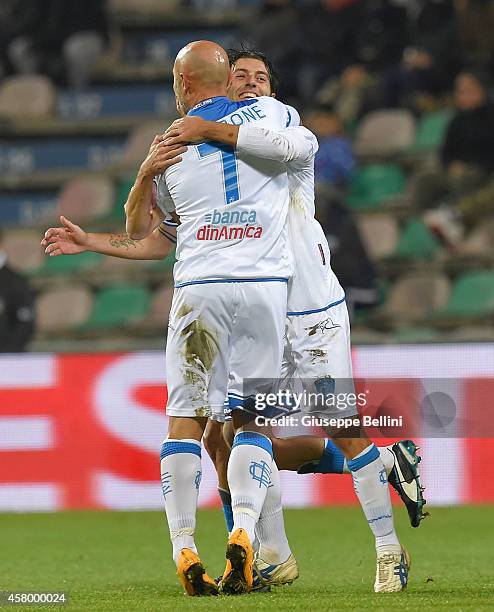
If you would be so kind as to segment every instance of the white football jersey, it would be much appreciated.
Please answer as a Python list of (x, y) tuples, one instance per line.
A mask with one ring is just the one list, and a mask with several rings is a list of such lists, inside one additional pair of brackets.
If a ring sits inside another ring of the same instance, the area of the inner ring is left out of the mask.
[[(285, 165), (275, 160), (262, 159), (219, 143), (208, 142), (189, 146), (180, 163), (170, 167), (157, 179), (157, 204), (165, 214), (175, 210), (182, 222), (177, 229), (177, 245), (174, 278), (176, 287), (217, 280), (286, 280), (291, 277), (292, 270), (291, 253), (288, 242), (288, 227), (286, 223), (289, 202), (288, 179)], [(273, 98), (263, 97), (236, 103), (223, 96), (203, 101), (191, 110), (188, 114), (235, 125), (252, 124), (279, 131), (290, 124), (292, 110)]]
[(237, 149), (285, 162), (288, 171), (290, 200), (288, 219), (289, 234), (293, 257), (293, 275), (289, 284), (288, 297), (288, 315), (302, 315), (324, 310), (329, 306), (344, 300), (344, 292), (330, 265), (330, 252), (328, 242), (321, 226), (315, 218), (314, 175), (314, 158), (318, 148), (317, 138), (305, 127), (289, 127), (277, 135), (270, 131), (260, 130), (247, 126), (239, 131)]
[(330, 259), (330, 248), (322, 227), (315, 217), (314, 184), (314, 160), (301, 167), (288, 168), (290, 200), (288, 218), (289, 233), (294, 263), (293, 275), (289, 285), (287, 315), (294, 315), (311, 312), (322, 309), (344, 299), (344, 292), (331, 266)]

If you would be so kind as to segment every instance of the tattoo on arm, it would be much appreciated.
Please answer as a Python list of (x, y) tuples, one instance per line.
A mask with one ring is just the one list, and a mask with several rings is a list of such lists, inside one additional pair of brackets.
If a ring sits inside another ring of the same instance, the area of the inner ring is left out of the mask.
[(128, 251), (130, 247), (137, 248), (137, 241), (130, 239), (127, 234), (116, 234), (118, 235), (111, 234), (109, 240), (110, 245), (116, 248), (126, 248)]

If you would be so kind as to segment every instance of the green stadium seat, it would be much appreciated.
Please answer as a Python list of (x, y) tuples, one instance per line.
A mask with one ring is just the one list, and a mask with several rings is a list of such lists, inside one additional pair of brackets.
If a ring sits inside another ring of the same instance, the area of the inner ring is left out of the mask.
[(356, 209), (375, 208), (379, 206), (385, 199), (401, 194), (404, 190), (405, 186), (405, 176), (401, 168), (395, 164), (370, 164), (359, 170), (351, 182), (349, 195), (347, 200), (351, 207)]
[(394, 254), (395, 257), (409, 259), (428, 259), (434, 256), (440, 250), (441, 246), (438, 240), (430, 230), (426, 226), (420, 218), (411, 218), (408, 222), (403, 230)]
[(46, 257), (43, 265), (38, 272), (41, 274), (54, 275), (71, 275), (81, 273), (93, 269), (99, 264), (103, 256), (99, 253), (87, 252), (74, 255), (62, 255), (54, 257)]
[(154, 271), (172, 272), (176, 260), (175, 257), (175, 251), (171, 252), (166, 258), (149, 262), (148, 269)]
[(127, 200), (128, 195), (134, 183), (134, 179), (130, 179), (121, 182), (118, 186), (116, 199), (113, 205), (110, 218), (123, 221), (124, 223), (125, 219), (124, 206)]
[(477, 270), (465, 273), (455, 282), (450, 299), (445, 308), (433, 314), (437, 317), (469, 317), (474, 318), (494, 314), (494, 271), (490, 270)]
[(103, 327), (108, 328), (114, 328), (136, 323), (144, 319), (149, 311), (151, 299), (149, 291), (145, 286), (125, 284), (118, 284), (102, 289), (96, 298), (91, 314), (86, 322), (82, 327), (84, 329), (99, 328)]
[(430, 113), (423, 116), (420, 121), (417, 129), (415, 142), (412, 148), (413, 151), (422, 151), (430, 149), (434, 149), (440, 147), (443, 142), (448, 125), (453, 115), (451, 110), (448, 109)]

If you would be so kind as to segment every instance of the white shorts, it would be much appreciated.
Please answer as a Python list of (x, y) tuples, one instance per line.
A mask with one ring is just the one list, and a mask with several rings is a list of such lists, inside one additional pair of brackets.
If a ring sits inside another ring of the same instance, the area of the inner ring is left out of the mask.
[(342, 302), (324, 311), (312, 314), (291, 316), (286, 317), (286, 340), (282, 368), (282, 386), (298, 391), (302, 388), (306, 393), (327, 393), (339, 396), (338, 401), (319, 403), (306, 402), (301, 405), (302, 411), (314, 415), (320, 415), (324, 417), (340, 417), (344, 418), (356, 415), (358, 411), (353, 396), (354, 390), (350, 343), (350, 328), (346, 302)]
[(166, 353), (168, 393), (167, 415), (173, 416), (195, 417), (200, 416), (221, 418), (224, 411), (224, 402), (228, 392), (228, 399), (238, 407), (242, 407), (246, 399), (265, 390), (257, 388), (263, 379), (278, 379), (281, 369), (287, 297), (287, 283), (278, 281), (260, 282), (218, 282), (190, 285), (175, 289), (170, 313)]

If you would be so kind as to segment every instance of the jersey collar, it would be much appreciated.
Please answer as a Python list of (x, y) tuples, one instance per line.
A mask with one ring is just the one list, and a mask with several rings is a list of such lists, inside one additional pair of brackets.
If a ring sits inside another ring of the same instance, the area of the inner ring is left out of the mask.
[(257, 98), (238, 102), (235, 102), (224, 96), (215, 97), (209, 98), (198, 103), (187, 113), (190, 116), (198, 116), (205, 120), (214, 121), (220, 120), (234, 112), (240, 108), (253, 104), (257, 102)]
[(229, 98), (222, 96), (218, 96), (209, 98), (202, 101), (197, 104), (191, 109), (189, 111), (186, 115), (201, 115), (205, 112), (208, 112), (208, 107), (211, 107), (212, 105), (216, 106), (220, 105), (217, 103), (224, 104), (230, 102)]

